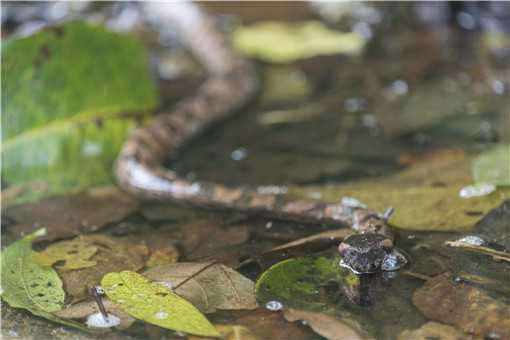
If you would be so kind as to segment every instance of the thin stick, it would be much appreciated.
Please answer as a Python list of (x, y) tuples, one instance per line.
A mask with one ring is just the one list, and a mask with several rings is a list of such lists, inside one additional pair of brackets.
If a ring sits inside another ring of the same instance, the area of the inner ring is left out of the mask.
[(93, 297), (94, 297), (95, 301), (98, 306), (100, 312), (105, 320), (106, 321), (108, 321), (108, 315), (102, 301), (102, 293), (101, 295), (102, 288), (101, 288), (97, 286), (94, 286), (90, 288), (90, 292)]
[(174, 287), (173, 286), (173, 290), (175, 290), (186, 283), (190, 280), (214, 265), (218, 264), (218, 262), (217, 261), (213, 261), (196, 272), (191, 275), (187, 278)]

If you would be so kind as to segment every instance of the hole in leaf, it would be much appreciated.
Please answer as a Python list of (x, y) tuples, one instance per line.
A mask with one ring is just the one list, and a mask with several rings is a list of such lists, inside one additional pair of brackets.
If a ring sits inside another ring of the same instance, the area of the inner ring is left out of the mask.
[(33, 283), (29, 286), (32, 288), (35, 288), (39, 286), (39, 284), (37, 283)]

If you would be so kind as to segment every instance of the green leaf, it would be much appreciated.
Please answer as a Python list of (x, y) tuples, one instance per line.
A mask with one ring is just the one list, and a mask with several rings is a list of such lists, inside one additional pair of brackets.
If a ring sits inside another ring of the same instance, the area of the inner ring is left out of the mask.
[(46, 230), (42, 228), (33, 233), (28, 235), (5, 248), (1, 256), (1, 285), (3, 290), (2, 299), (8, 303), (11, 307), (25, 309), (34, 314), (58, 323), (83, 330), (88, 332), (88, 329), (81, 324), (70, 320), (63, 320), (52, 314), (63, 309), (65, 295), (62, 282), (56, 272), (49, 266), (43, 266), (33, 260), (37, 253), (32, 250), (32, 241), (37, 238), (45, 235)]
[(93, 266), (97, 264), (97, 261), (88, 260), (98, 251), (98, 247), (91, 243), (80, 239), (75, 239), (73, 240), (63, 241), (55, 243), (49, 246), (41, 252), (34, 254), (34, 260), (42, 265), (50, 266), (58, 262), (63, 261), (62, 265), (57, 265), (58, 268), (62, 270), (70, 270), (84, 268)]
[(278, 301), (288, 307), (297, 308), (316, 309), (324, 306), (327, 303), (320, 301), (320, 287), (330, 280), (338, 281), (342, 273), (341, 268), (338, 264), (339, 260), (337, 257), (330, 258), (324, 257), (303, 257), (285, 260), (276, 264), (271, 267), (261, 275), (255, 286), (255, 291), (257, 299), (262, 305), (270, 301)]
[(248, 26), (241, 27), (234, 32), (233, 38), (234, 46), (246, 54), (255, 57), (265, 61), (277, 63), (285, 63), (320, 55), (328, 55), (341, 53), (355, 55), (359, 54), (364, 46), (365, 41), (358, 33), (344, 33), (328, 29), (324, 24), (318, 21), (306, 21), (298, 23), (284, 23), (267, 21)]
[(150, 76), (148, 59), (143, 46), (130, 37), (110, 32), (99, 26), (93, 26), (80, 22), (72, 22), (59, 27), (44, 30), (29, 37), (5, 42), (2, 49), (2, 155), (3, 179), (11, 185), (40, 180), (48, 182), (49, 193), (65, 192), (71, 189), (82, 189), (89, 186), (111, 183), (111, 169), (112, 163), (128, 131), (139, 124), (139, 120), (124, 114), (152, 110), (157, 104), (157, 92)]
[(64, 303), (65, 293), (62, 287), (62, 282), (55, 271), (49, 266), (42, 266), (31, 259), (35, 252), (31, 249), (32, 241), (36, 238), (45, 234), (45, 229), (39, 229), (39, 230), (8, 246), (2, 253), (2, 275), (1, 279), (3, 291), (2, 298), (13, 307), (26, 309), (34, 314), (45, 317), (50, 313), (55, 312), (61, 309)]
[(114, 272), (106, 274), (102, 279), (101, 284), (108, 297), (127, 313), (136, 318), (161, 327), (196, 335), (216, 337), (220, 336), (220, 334), (198, 309), (160, 283), (151, 282), (141, 275), (130, 271), (123, 271), (118, 273)]
[(487, 183), (502, 186), (510, 186), (510, 144), (500, 144), (492, 149), (481, 154), (476, 158), (473, 161), (472, 167), (473, 177), (476, 183)]

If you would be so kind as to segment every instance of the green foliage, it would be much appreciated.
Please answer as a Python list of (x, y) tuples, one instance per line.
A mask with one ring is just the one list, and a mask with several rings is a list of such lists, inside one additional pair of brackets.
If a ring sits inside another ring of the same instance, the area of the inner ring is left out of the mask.
[(103, 278), (101, 284), (105, 291), (107, 296), (119, 306), (123, 310), (130, 315), (136, 318), (161, 327), (196, 335), (204, 336), (217, 337), (221, 335), (198, 309), (163, 285), (155, 282), (151, 282), (139, 274), (129, 271), (107, 273)]
[(32, 250), (31, 246), (34, 239), (45, 234), (45, 229), (39, 229), (39, 230), (8, 246), (2, 253), (2, 262), (1, 266), (2, 270), (1, 283), (4, 290), (2, 297), (10, 306), (18, 308), (24, 308), (37, 315), (47, 317), (48, 313), (55, 312), (61, 309), (64, 303), (65, 293), (62, 287), (62, 282), (55, 271), (49, 266), (42, 266), (33, 260), (34, 251)]
[(26, 38), (6, 41), (2, 49), (2, 154), (3, 180), (10, 184), (18, 184), (38, 180), (47, 182), (51, 193), (60, 192), (111, 183), (111, 171), (112, 163), (129, 130), (136, 126), (140, 121), (123, 114), (153, 110), (157, 104), (157, 92), (149, 74), (149, 63), (144, 47), (129, 37), (109, 32), (103, 28), (79, 22), (72, 22), (62, 26), (45, 30)]

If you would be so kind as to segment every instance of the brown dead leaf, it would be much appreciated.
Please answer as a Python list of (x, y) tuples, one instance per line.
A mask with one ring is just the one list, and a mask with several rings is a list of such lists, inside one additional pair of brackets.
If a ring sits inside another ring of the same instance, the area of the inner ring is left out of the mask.
[(136, 271), (142, 268), (145, 264), (148, 251), (146, 246), (124, 241), (124, 239), (102, 235), (86, 235), (78, 237), (79, 239), (97, 246), (98, 251), (90, 260), (97, 262), (96, 266), (69, 271), (64, 271), (56, 268), (59, 275), (63, 282), (67, 297), (73, 302), (83, 300), (88, 294), (88, 290), (91, 286), (99, 284), (102, 278), (106, 273), (125, 270)]
[(215, 261), (234, 266), (237, 265), (237, 259), (239, 255), (239, 248), (234, 247), (244, 243), (250, 238), (249, 228), (245, 225), (239, 225), (223, 227), (219, 221), (210, 220), (201, 220), (180, 225), (181, 240), (184, 255), (187, 259), (197, 261)]
[[(66, 319), (86, 319), (89, 315), (100, 312), (99, 308), (97, 304), (94, 300), (90, 300), (71, 305), (55, 313), (59, 317)], [(121, 329), (125, 329), (131, 326), (136, 320), (124, 312), (114, 304), (107, 298), (103, 298), (102, 301), (104, 306), (107, 313), (112, 314), (116, 316), (120, 319), (120, 324), (115, 328)]]
[(454, 282), (451, 274), (447, 273), (436, 276), (429, 280), (420, 288), (416, 290), (413, 296), (413, 302), (418, 309), (427, 317), (432, 320), (448, 324), (460, 329), (466, 333), (482, 337), (489, 337), (503, 339), (510, 338), (510, 306), (499, 300), (494, 299), (479, 289), (462, 282), (458, 284)]
[(293, 322), (299, 320), (306, 322), (306, 324), (312, 328), (314, 332), (329, 340), (362, 340), (367, 338), (360, 336), (353, 328), (343, 321), (332, 316), (316, 312), (312, 312), (294, 309), (286, 309), (284, 312), (284, 316), (287, 321)]
[(160, 266), (149, 269), (142, 274), (153, 281), (161, 282), (168, 286), (175, 287), (191, 277), (193, 277), (174, 290), (175, 292), (192, 303), (196, 307), (205, 313), (209, 313), (213, 312), (217, 309), (227, 310), (248, 309), (255, 309), (257, 305), (254, 294), (254, 283), (234, 270), (222, 264), (215, 264), (201, 272), (199, 272), (211, 263), (195, 263), (184, 262)]
[[(405, 330), (399, 335), (398, 340), (407, 340), (411, 339), (416, 340), (428, 340), (432, 339), (443, 340), (458, 340), (466, 338), (464, 334), (451, 326), (435, 322), (428, 322), (416, 330)], [(468, 339), (475, 340), (480, 338), (470, 338)]]
[[(235, 325), (222, 325), (214, 324), (215, 328), (221, 333), (222, 339), (227, 340), (257, 340), (258, 338), (247, 328), (243, 326)], [(193, 340), (212, 339), (210, 338), (201, 337), (197, 336), (189, 335), (187, 338), (189, 340)]]
[(151, 252), (149, 259), (147, 260), (146, 267), (150, 268), (162, 265), (169, 264), (177, 262), (179, 256), (179, 252), (175, 246), (168, 246), (166, 247), (157, 249)]
[(8, 230), (18, 236), (30, 233), (41, 227), (45, 227), (48, 231), (47, 235), (37, 240), (52, 240), (68, 238), (81, 234), (95, 232), (110, 223), (121, 220), (136, 210), (138, 205), (133, 198), (113, 187), (93, 189), (89, 192), (65, 196), (53, 196), (34, 203), (10, 206), (3, 210), (3, 215), (16, 223)]

